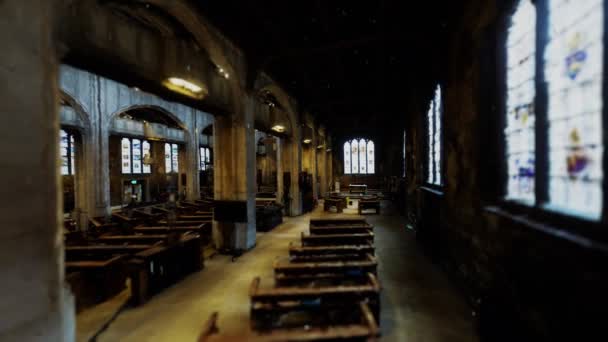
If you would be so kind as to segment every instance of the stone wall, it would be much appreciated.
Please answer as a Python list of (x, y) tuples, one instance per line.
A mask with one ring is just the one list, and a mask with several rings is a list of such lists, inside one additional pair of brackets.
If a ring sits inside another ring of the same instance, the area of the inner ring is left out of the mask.
[(472, 1), (457, 27), (450, 28), (448, 55), (436, 68), (441, 71), (438, 81), (442, 86), (444, 95), (444, 164), (445, 184), (441, 188), (424, 185), (425, 145), (427, 138), (424, 122), (434, 83), (418, 92), (417, 98), (409, 101), (411, 115), (407, 122), (408, 144), (408, 174), (408, 218), (432, 257), (446, 268), (470, 299), (473, 313), (478, 316), (482, 337), (490, 341), (523, 340), (583, 340), (602, 330), (608, 298), (605, 293), (608, 283), (606, 266), (608, 248), (600, 241), (585, 235), (585, 224), (578, 223), (566, 228), (552, 215), (532, 217), (502, 203), (497, 193), (500, 171), (495, 162), (496, 149), (500, 147), (500, 132), (496, 131), (499, 97), (485, 86), (486, 73), (495, 73), (497, 49), (496, 40), (504, 10), (495, 8), (493, 2)]

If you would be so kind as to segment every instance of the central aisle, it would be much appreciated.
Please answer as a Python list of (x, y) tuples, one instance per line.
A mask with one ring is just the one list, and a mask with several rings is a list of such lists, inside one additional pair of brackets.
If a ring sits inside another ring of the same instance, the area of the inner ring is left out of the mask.
[[(142, 307), (128, 309), (121, 313), (99, 337), (101, 342), (130, 341), (177, 341), (194, 342), (211, 313), (219, 310), (219, 326), (221, 331), (236, 333), (247, 331), (249, 327), (249, 303), (248, 292), (252, 279), (256, 276), (262, 276), (262, 286), (272, 286), (272, 264), (276, 257), (286, 257), (289, 242), (298, 241), (301, 232), (307, 231), (310, 217), (335, 216), (317, 209), (314, 213), (295, 218), (286, 218), (283, 224), (271, 232), (259, 234), (256, 248), (245, 254), (233, 263), (228, 256), (219, 255), (207, 261), (204, 270), (187, 278), (156, 296)], [(369, 222), (375, 225), (377, 255), (379, 259), (379, 276), (383, 289), (381, 297), (381, 325), (384, 341), (476, 341), (467, 306), (444, 277), (418, 250), (412, 233), (404, 230), (401, 217), (387, 215), (377, 216), (367, 216)], [(79, 323), (94, 315), (95, 311), (85, 312), (78, 316)], [(85, 335), (80, 328), (79, 336)]]

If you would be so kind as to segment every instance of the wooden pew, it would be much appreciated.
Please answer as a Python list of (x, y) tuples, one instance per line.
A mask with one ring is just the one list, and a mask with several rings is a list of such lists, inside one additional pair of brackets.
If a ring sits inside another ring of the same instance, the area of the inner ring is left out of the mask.
[[(125, 261), (125, 255), (104, 255), (98, 256), (85, 255), (77, 257), (66, 258), (65, 265), (65, 270), (66, 274), (72, 274), (71, 279), (78, 279), (82, 284), (76, 292), (80, 295), (76, 299), (78, 308), (80, 309), (86, 306), (104, 301), (117, 294), (126, 287), (126, 283), (127, 273)], [(78, 277), (73, 276), (78, 273)]]
[[(184, 226), (188, 226), (199, 225), (209, 223), (213, 221), (211, 220), (201, 220), (193, 221), (177, 220), (172, 223), (174, 227)], [(168, 225), (168, 221), (166, 220), (161, 220), (157, 222), (159, 223), (157, 224), (164, 225)]]
[(373, 226), (367, 223), (361, 224), (358, 223), (350, 225), (339, 225), (311, 226), (309, 229), (311, 235), (337, 234), (348, 234), (365, 233), (373, 231)]
[(302, 231), (301, 240), (303, 246), (321, 246), (352, 245), (373, 244), (374, 238), (374, 233), (372, 232), (363, 233), (355, 234), (335, 234), (313, 235), (307, 235)]
[(97, 240), (98, 242), (106, 244), (148, 244), (152, 243), (153, 244), (159, 241), (163, 241), (167, 240), (168, 236), (167, 234), (155, 234), (153, 235), (134, 234), (132, 235), (106, 235), (98, 237)]
[(341, 225), (348, 225), (367, 224), (367, 220), (365, 218), (355, 217), (350, 218), (321, 218), (323, 219), (316, 218), (310, 219), (310, 227), (317, 226), (325, 226), (332, 225), (330, 226)]
[(366, 282), (362, 284), (315, 287), (280, 287), (260, 289), (260, 277), (254, 278), (250, 288), (251, 305), (250, 312), (252, 327), (256, 330), (275, 325), (278, 319), (287, 312), (302, 311), (310, 311), (321, 313), (337, 312), (341, 313), (354, 311), (360, 301), (368, 303), (375, 319), (379, 320), (380, 306), (379, 296), (380, 286), (374, 274), (368, 273)]
[(207, 214), (186, 215), (178, 215), (177, 218), (178, 221), (209, 221), (209, 222), (213, 220), (213, 216), (212, 212)]
[(319, 246), (297, 246), (292, 242), (289, 246), (289, 255), (293, 257), (313, 256), (334, 255), (340, 255), (345, 254), (350, 255), (354, 254), (363, 255), (363, 256), (369, 254), (374, 256), (374, 246), (370, 244), (354, 245)]
[(363, 215), (363, 210), (372, 209), (374, 209), (378, 215), (381, 213), (380, 204), (380, 200), (378, 199), (360, 199), (358, 205), (358, 211), (359, 215)]
[(253, 332), (239, 336), (222, 334), (218, 326), (218, 313), (214, 312), (206, 323), (198, 339), (198, 342), (247, 341), (255, 342), (264, 341), (360, 341), (375, 342), (380, 336), (380, 331), (376, 320), (368, 304), (360, 302), (357, 309), (339, 317), (344, 322), (332, 322), (336, 317), (331, 317), (319, 316), (317, 320), (322, 323), (313, 325), (309, 324), (303, 325), (274, 327), (263, 331)]
[(131, 255), (153, 247), (163, 242), (159, 241), (155, 244), (142, 244), (120, 245), (91, 245), (69, 246), (65, 247), (66, 260), (72, 260), (89, 256), (104, 256), (108, 257), (116, 255)]
[(138, 226), (133, 229), (134, 233), (139, 234), (144, 234), (157, 235), (168, 234), (173, 232), (182, 233), (192, 232), (201, 234), (207, 226), (210, 228), (209, 224), (199, 224), (201, 225), (185, 226), (178, 226), (174, 227), (162, 226)]
[(353, 257), (342, 255), (333, 260), (314, 261), (308, 261), (304, 260), (296, 261), (291, 260), (288, 262), (275, 261), (274, 266), (275, 282), (279, 287), (288, 284), (291, 286), (301, 284), (308, 284), (317, 280), (337, 279), (360, 278), (370, 273), (375, 275), (377, 270), (377, 261), (375, 257), (368, 255), (362, 258), (358, 256)]
[(177, 243), (160, 245), (145, 250), (135, 254), (129, 262), (129, 269), (132, 281), (132, 301), (137, 305), (145, 303), (153, 295), (170, 285), (176, 282), (188, 274), (200, 270), (204, 264), (202, 252), (200, 244), (200, 236), (192, 234), (183, 234), (180, 238)]
[(338, 198), (325, 198), (324, 201), (324, 211), (329, 211), (332, 207), (336, 207), (337, 213), (342, 213), (344, 208), (346, 207), (344, 199)]

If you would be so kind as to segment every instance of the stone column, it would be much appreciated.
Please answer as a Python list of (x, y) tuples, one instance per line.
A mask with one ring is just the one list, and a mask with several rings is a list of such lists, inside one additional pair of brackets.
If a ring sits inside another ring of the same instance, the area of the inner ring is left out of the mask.
[(313, 126), (312, 140), (310, 148), (310, 156), (311, 160), (310, 161), (312, 177), (313, 181), (312, 180), (313, 192), (313, 199), (319, 199), (318, 188), (318, 170), (317, 155), (316, 151), (317, 151), (318, 138), (317, 133)]
[(290, 196), (289, 203), (290, 207), (288, 211), (290, 216), (294, 216), (301, 215), (302, 211), (302, 206), (301, 193), (298, 179), (300, 171), (302, 170), (302, 149), (301, 136), (297, 130), (295, 131), (292, 137), (281, 139), (281, 151), (280, 164), (282, 165), (281, 182), (282, 180), (282, 172), (289, 172), (291, 177), (291, 181), (289, 195)]
[[(187, 189), (186, 196), (188, 200), (200, 199), (200, 181), (199, 177), (200, 155), (199, 151), (200, 139), (200, 131), (193, 128), (197, 125), (193, 125), (192, 131), (185, 132), (187, 141), (186, 144), (186, 160), (187, 162), (184, 169), (186, 176)], [(194, 115), (196, 117), (195, 112)]]
[(0, 0), (0, 38), (4, 49), (0, 57), (0, 97), (0, 145), (8, 152), (1, 160), (0, 197), (0, 268), (3, 274), (0, 289), (0, 341), (75, 341), (74, 299), (64, 285), (64, 264), (61, 222), (62, 218), (61, 182), (59, 168), (59, 95), (57, 83), (58, 74), (53, 37), (57, 2), (45, 0)]
[[(255, 245), (256, 239), (255, 210), (255, 178), (256, 174), (255, 167), (255, 135), (253, 121), (253, 101), (249, 98), (242, 113), (237, 113), (230, 116), (220, 116), (215, 119), (214, 132), (214, 188), (215, 200), (221, 201), (225, 200), (245, 202), (246, 208), (246, 222), (214, 221), (214, 240), (217, 247), (228, 247), (242, 249), (250, 249)], [(223, 241), (225, 236), (232, 236), (232, 245), (227, 241)]]

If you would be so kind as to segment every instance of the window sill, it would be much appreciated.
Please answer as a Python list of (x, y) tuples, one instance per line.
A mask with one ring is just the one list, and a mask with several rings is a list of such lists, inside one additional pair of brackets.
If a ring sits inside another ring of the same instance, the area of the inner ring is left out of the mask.
[(506, 219), (529, 228), (540, 233), (573, 243), (579, 246), (608, 255), (608, 243), (579, 234), (566, 229), (559, 228), (551, 224), (541, 222), (532, 218), (527, 214), (514, 213), (499, 206), (493, 205), (484, 207), (483, 210), (486, 214), (494, 215), (504, 219)]
[(444, 195), (443, 189), (437, 186), (428, 184), (430, 185), (427, 185), (419, 186), (419, 190), (431, 193), (435, 195), (443, 197)]

